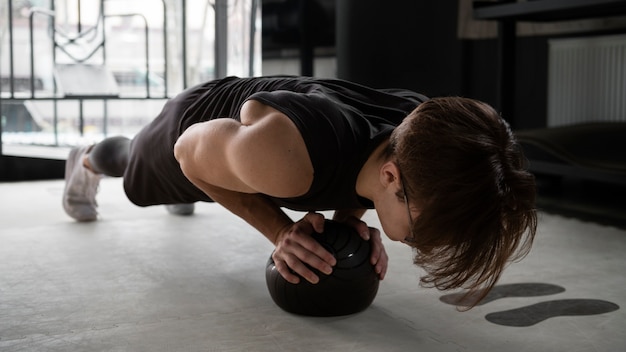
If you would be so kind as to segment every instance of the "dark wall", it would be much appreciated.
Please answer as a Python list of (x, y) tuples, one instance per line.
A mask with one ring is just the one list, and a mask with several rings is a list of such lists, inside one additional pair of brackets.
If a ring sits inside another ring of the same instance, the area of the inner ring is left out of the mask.
[(0, 182), (11, 181), (24, 181), (50, 179), (62, 179), (64, 175), (65, 160), (56, 160), (0, 155)]
[(546, 126), (547, 118), (548, 71), (548, 37), (523, 37), (517, 39), (516, 52), (516, 73), (515, 80), (516, 84), (515, 103), (515, 109), (514, 116), (510, 117), (513, 122), (513, 126), (517, 129), (541, 128)]
[[(376, 87), (396, 87), (412, 89), (430, 96), (460, 95), (485, 101), (499, 110), (498, 73), (498, 42), (497, 38), (485, 39), (459, 39), (457, 33), (459, 13), (458, 0), (395, 0), (391, 2), (372, 0), (342, 0), (336, 2), (336, 37), (337, 77)], [(524, 36), (516, 38), (515, 93), (515, 110), (504, 117), (516, 129), (545, 128), (547, 119), (548, 40), (558, 37), (613, 34), (626, 32), (625, 28), (620, 30), (596, 30), (592, 33), (576, 33), (547, 36)]]
[(462, 47), (456, 32), (457, 24), (458, 0), (419, 1), (407, 0), (390, 2), (375, 0), (337, 0), (337, 38), (336, 42), (337, 62), (337, 77), (379, 88), (387, 87), (408, 88), (431, 96), (461, 94), (461, 63), (459, 59)]
[[(516, 40), (515, 108), (512, 116), (503, 116), (516, 129), (540, 128), (545, 126), (547, 118), (547, 92), (548, 50), (547, 37), (521, 37)], [(461, 56), (463, 77), (462, 95), (487, 102), (497, 109), (499, 108), (498, 91), (498, 43), (496, 39), (483, 39), (479, 40), (462, 40), (463, 51)]]
[[(463, 40), (458, 38), (458, 0), (423, 1), (409, 0), (397, 1), (391, 6), (386, 2), (371, 0), (343, 0), (337, 2), (337, 61), (338, 77), (375, 87), (398, 87), (412, 89), (430, 96), (460, 95), (485, 101), (498, 109), (498, 39)], [(516, 90), (515, 94), (517, 105), (513, 116), (504, 116), (516, 128), (530, 128), (543, 127), (546, 122), (547, 98), (547, 37), (525, 37), (517, 40)]]

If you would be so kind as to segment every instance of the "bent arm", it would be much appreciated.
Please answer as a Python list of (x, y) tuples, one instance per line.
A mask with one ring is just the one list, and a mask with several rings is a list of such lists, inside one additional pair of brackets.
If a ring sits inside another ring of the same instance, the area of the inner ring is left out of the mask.
[(217, 119), (193, 125), (182, 134), (175, 145), (174, 152), (183, 172), (188, 179), (215, 201), (242, 218), (268, 238), (272, 243), (276, 243), (278, 234), (293, 223), (284, 212), (264, 195), (279, 197), (294, 197), (306, 193), (312, 181), (313, 169), (303, 140), (294, 124), (285, 115), (270, 107), (255, 101), (247, 101), (241, 110), (241, 122), (228, 118)]
[(288, 230), (294, 223), (283, 211), (267, 198), (259, 194), (252, 194), (232, 191), (209, 184), (197, 178), (190, 180), (199, 188), (205, 192), (210, 198), (244, 220), (256, 229), (275, 245), (276, 245), (281, 234)]
[[(273, 256), (277, 269), (286, 280), (294, 284), (299, 282), (299, 277), (293, 274), (292, 270), (310, 282), (316, 283), (319, 279), (308, 266), (330, 275), (336, 259), (309, 235), (314, 231), (319, 232), (323, 230), (323, 216), (311, 212), (295, 224), (267, 195), (277, 197), (297, 197), (307, 192), (313, 180), (313, 168), (303, 139), (293, 122), (286, 116), (270, 107), (254, 101), (247, 101), (241, 109), (241, 122), (226, 118), (196, 124), (185, 131), (175, 145), (174, 153), (186, 177), (212, 199), (243, 219), (260, 232), (276, 246)], [(380, 278), (384, 278), (387, 265), (387, 257), (382, 244), (379, 231), (359, 220), (365, 211), (364, 209), (337, 210), (333, 219), (353, 224), (365, 240), (372, 238), (374, 246), (371, 259)]]
[(299, 278), (290, 269), (314, 284), (320, 280), (307, 265), (329, 275), (336, 259), (309, 235), (314, 231), (320, 232), (323, 228), (323, 217), (310, 213), (295, 224), (268, 196), (279, 197), (297, 197), (307, 192), (313, 180), (313, 168), (304, 142), (297, 128), (289, 118), (272, 108), (255, 101), (247, 101), (241, 109), (241, 122), (225, 118), (196, 124), (185, 131), (175, 145), (174, 153), (186, 177), (212, 199), (246, 221), (277, 246), (273, 256), (277, 269), (286, 280), (293, 283), (299, 282)]

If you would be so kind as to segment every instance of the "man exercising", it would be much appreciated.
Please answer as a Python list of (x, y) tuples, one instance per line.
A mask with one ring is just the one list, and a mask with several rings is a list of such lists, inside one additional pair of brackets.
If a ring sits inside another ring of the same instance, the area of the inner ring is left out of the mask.
[[(313, 231), (322, 232), (324, 217), (315, 211), (335, 210), (333, 219), (354, 226), (363, 238), (372, 242), (371, 261), (381, 279), (385, 276), (388, 260), (379, 231), (360, 220), (367, 209), (375, 209), (385, 234), (392, 240), (404, 242), (414, 248), (414, 262), (427, 270), (420, 283), (440, 289), (468, 288), (470, 293), (494, 286), (507, 262), (527, 253), (534, 238), (536, 223), (534, 177), (524, 169), (524, 158), (506, 122), (487, 104), (474, 100), (456, 97), (431, 99), (407, 90), (373, 89), (342, 80), (279, 76), (251, 78), (229, 77), (192, 87), (167, 102), (159, 116), (132, 139), (111, 137), (95, 145), (71, 150), (66, 167), (66, 184), (63, 201), (65, 211), (77, 221), (92, 221), (97, 219), (95, 198), (100, 175), (123, 176), (126, 194), (131, 201), (140, 206), (166, 204), (172, 213), (191, 214), (196, 201), (217, 202), (252, 225), (276, 246), (273, 256), (277, 269), (288, 282), (297, 283), (301, 277), (315, 284), (320, 279), (305, 264), (327, 274), (332, 272), (335, 258), (309, 236)], [(282, 211), (282, 207), (309, 212), (301, 220), (294, 222)]]

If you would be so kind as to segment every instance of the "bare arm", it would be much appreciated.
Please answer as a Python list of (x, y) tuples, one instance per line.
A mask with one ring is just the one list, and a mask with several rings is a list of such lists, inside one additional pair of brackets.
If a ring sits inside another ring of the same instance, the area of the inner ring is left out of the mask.
[(330, 273), (335, 262), (334, 257), (308, 235), (312, 232), (322, 230), (323, 220), (312, 213), (295, 224), (283, 211), (265, 196), (294, 197), (304, 194), (309, 188), (313, 178), (313, 169), (303, 140), (295, 126), (287, 117), (272, 108), (255, 101), (249, 101), (242, 107), (240, 123), (232, 119), (219, 119), (196, 124), (185, 131), (176, 143), (174, 152), (183, 172), (188, 179), (215, 201), (243, 219), (258, 230), (277, 246), (274, 257), (278, 271), (290, 282), (298, 282), (298, 277), (289, 272), (289, 267), (313, 283), (319, 278), (303, 264), (305, 263), (325, 273)]

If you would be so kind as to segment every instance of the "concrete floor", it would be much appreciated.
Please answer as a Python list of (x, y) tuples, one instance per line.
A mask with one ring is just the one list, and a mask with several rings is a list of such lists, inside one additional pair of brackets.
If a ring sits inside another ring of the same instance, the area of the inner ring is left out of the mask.
[[(542, 213), (535, 246), (527, 258), (510, 266), (487, 302), (465, 313), (448, 304), (450, 294), (417, 286), (421, 270), (411, 264), (411, 250), (399, 243), (385, 242), (391, 259), (388, 275), (371, 307), (359, 314), (334, 318), (312, 318), (283, 313), (272, 301), (265, 286), (264, 268), (273, 246), (251, 228), (215, 204), (198, 204), (194, 217), (169, 216), (163, 207), (137, 208), (124, 197), (120, 179), (104, 179), (98, 197), (102, 219), (96, 223), (78, 224), (67, 217), (60, 206), (63, 180), (0, 184), (0, 351), (438, 351), (626, 351), (626, 230)], [(374, 226), (378, 225), (373, 212), (365, 217)]]

